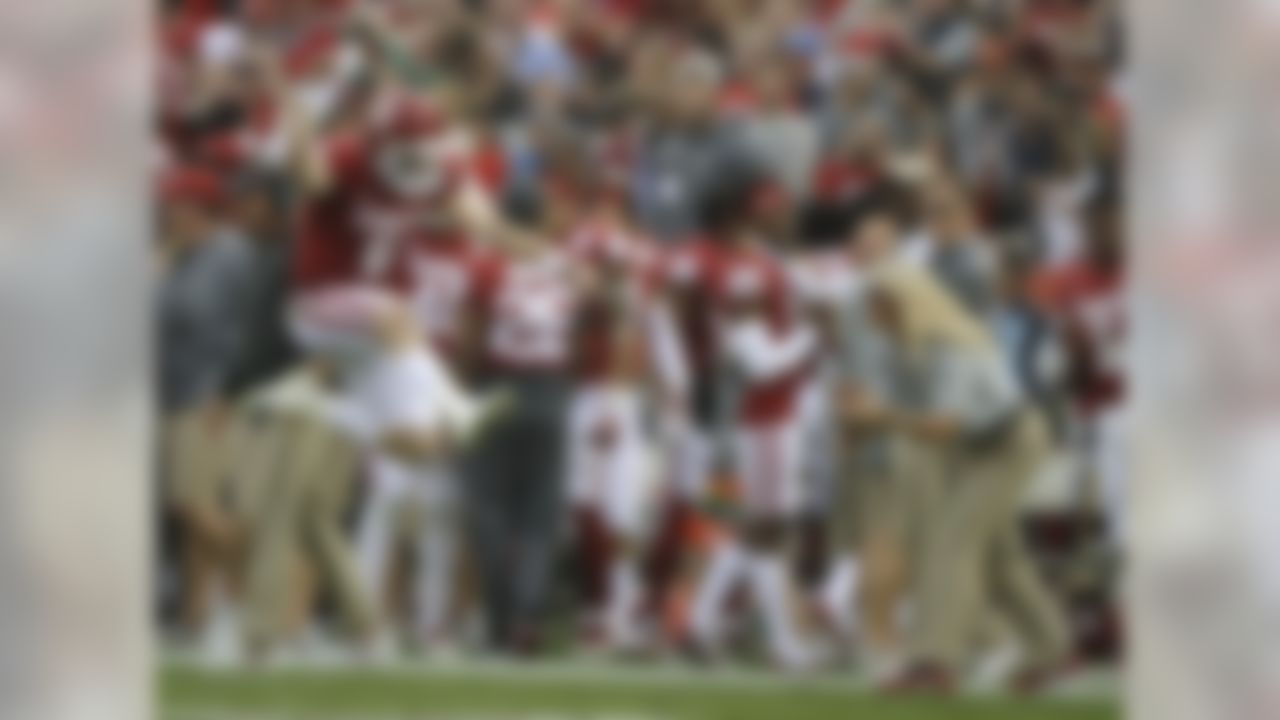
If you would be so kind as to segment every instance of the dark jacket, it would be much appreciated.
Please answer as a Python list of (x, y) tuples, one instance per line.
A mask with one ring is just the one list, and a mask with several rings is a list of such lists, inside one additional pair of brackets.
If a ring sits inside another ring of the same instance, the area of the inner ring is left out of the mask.
[(174, 261), (158, 290), (159, 396), (162, 409), (167, 412), (180, 411), (214, 398), (225, 396), (246, 347), (247, 323), (246, 305), (252, 280), (253, 262), (248, 240), (231, 230), (222, 230), (186, 250)]

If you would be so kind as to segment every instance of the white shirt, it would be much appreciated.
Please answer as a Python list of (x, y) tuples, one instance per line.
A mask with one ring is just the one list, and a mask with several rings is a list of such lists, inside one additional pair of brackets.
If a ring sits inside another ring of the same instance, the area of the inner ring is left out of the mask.
[(444, 428), (451, 420), (449, 379), (438, 362), (418, 349), (414, 348), (380, 357), (360, 372), (339, 405), (339, 423), (370, 453), (372, 481), (379, 490), (395, 493), (428, 488), (444, 492), (439, 465), (434, 462), (414, 462), (399, 458), (379, 448), (382, 438), (395, 431), (430, 431)]

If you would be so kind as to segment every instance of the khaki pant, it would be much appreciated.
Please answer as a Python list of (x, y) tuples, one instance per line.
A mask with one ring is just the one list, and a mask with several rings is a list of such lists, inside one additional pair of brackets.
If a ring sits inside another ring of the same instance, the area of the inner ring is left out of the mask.
[(949, 473), (924, 549), (915, 642), (920, 658), (955, 668), (966, 661), (975, 642), (996, 626), (1009, 628), (1022, 645), (1028, 664), (1048, 663), (1060, 659), (1069, 648), (1065, 620), (1040, 577), (1025, 546), (1018, 523), (1021, 498), (1047, 450), (1047, 434), (1040, 418), (1028, 412), (997, 445), (981, 449), (959, 449), (949, 461)]
[(250, 532), (246, 564), (246, 635), (253, 648), (263, 648), (283, 638), (298, 590), (293, 581), (300, 566), (314, 570), (333, 593), (347, 623), (357, 632), (366, 632), (372, 623), (373, 608), (358, 582), (349, 539), (341, 522), (348, 507), (358, 459), (355, 449), (325, 422), (310, 414), (258, 404), (243, 409), (237, 416), (232, 463), (237, 508)]
[(940, 487), (939, 453), (931, 447), (897, 436), (878, 438), (875, 446), (846, 448), (849, 452), (842, 466), (831, 535), (839, 551), (851, 551), (858, 556), (862, 574), (858, 603), (868, 652), (897, 653), (903, 644), (897, 610), (916, 596), (919, 588), (921, 559), (925, 530), (935, 517)]
[(181, 566), (183, 577), (182, 622), (193, 631), (204, 626), (215, 601), (221, 593), (237, 594), (239, 587), (239, 557), (240, 527), (231, 511), (227, 445), (230, 434), (229, 428), (206, 412), (206, 408), (199, 407), (167, 417), (162, 428), (163, 480), (162, 496), (181, 524)]
[(198, 409), (175, 414), (167, 419), (164, 426), (164, 442), (166, 493), (171, 504), (179, 508), (221, 509), (226, 498), (227, 484), (227, 443), (229, 435), (226, 428), (214, 426), (202, 412)]
[(925, 530), (933, 520), (941, 491), (940, 455), (934, 448), (901, 438), (892, 438), (884, 448), (886, 455), (873, 464), (855, 447), (842, 462), (832, 529), (833, 541), (838, 548), (858, 551), (875, 542), (889, 542), (899, 547), (904, 561), (909, 567), (917, 566), (924, 542)]

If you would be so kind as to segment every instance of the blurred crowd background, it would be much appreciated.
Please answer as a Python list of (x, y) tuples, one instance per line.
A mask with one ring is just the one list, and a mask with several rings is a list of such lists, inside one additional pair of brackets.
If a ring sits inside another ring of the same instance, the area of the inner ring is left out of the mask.
[[(159, 183), (159, 396), (166, 429), (196, 416), (208, 435), (238, 431), (274, 442), (251, 408), (301, 358), (286, 324), (302, 196), (289, 164), (283, 105), (296, 101), (324, 134), (360, 133), (387, 89), (429, 99), (458, 131), (469, 174), (515, 217), (547, 201), (549, 176), (572, 177), (579, 187), (554, 197), (586, 218), (607, 201), (626, 231), (660, 254), (677, 252), (705, 232), (704, 202), (748, 166), (769, 182), (752, 206), (776, 256), (803, 279), (813, 268), (855, 278), (872, 254), (888, 254), (929, 274), (997, 345), (1025, 400), (1051, 429), (1052, 447), (1027, 471), (1029, 491), (1018, 509), (1018, 529), (1071, 632), (1072, 658), (1111, 659), (1120, 649), (1114, 585), (1123, 540), (1121, 463), (1114, 446), (1124, 390), (1117, 357), (1123, 343), (1121, 219), (1126, 102), (1119, 2), (1102, 0), (169, 0), (160, 11), (155, 159)], [(254, 600), (249, 557), (272, 525), (270, 499), (243, 510), (243, 485), (277, 489), (299, 472), (289, 460), (246, 481), (242, 456), (212, 464), (201, 441), (162, 442), (158, 614), (173, 640), (216, 656), (262, 606)], [(859, 604), (861, 642), (883, 656), (910, 653), (896, 629), (924, 604), (912, 570), (924, 561), (906, 548), (868, 550), (865, 534), (846, 532), (838, 491), (803, 508), (789, 553), (794, 571), (799, 624), (821, 637), (829, 572), (846, 553), (861, 555), (861, 592), (881, 599)], [(599, 644), (589, 532), (567, 512), (558, 526), (548, 610), (536, 649)], [(687, 646), (689, 602), (702, 565), (725, 530), (722, 493), (679, 514), (680, 562), (652, 607), (650, 655)], [(306, 653), (337, 629), (344, 604), (304, 552), (283, 573), (276, 644)], [(303, 512), (334, 519), (335, 534), (298, 530), (298, 543), (351, 542), (367, 495), (356, 462), (316, 461), (312, 471), (350, 474), (350, 493), (303, 502)], [(486, 585), (463, 559), (450, 601), (448, 646), (479, 652), (484, 632), (473, 629)], [(398, 562), (383, 587), (361, 589), (406, 618), (414, 613), (415, 563)], [(821, 485), (858, 483), (839, 457), (851, 440), (837, 431), (835, 441), (808, 451)], [(665, 482), (659, 477), (642, 541), (654, 547), (669, 536)], [(222, 472), (199, 492), (176, 491), (170, 477)], [(709, 464), (716, 486), (734, 484), (735, 463), (719, 456)], [(973, 645), (987, 652), (1015, 633), (997, 626)], [(915, 511), (917, 525), (946, 524), (945, 508)], [(650, 592), (661, 562), (640, 549)], [(836, 290), (828, 303), (856, 303)]]

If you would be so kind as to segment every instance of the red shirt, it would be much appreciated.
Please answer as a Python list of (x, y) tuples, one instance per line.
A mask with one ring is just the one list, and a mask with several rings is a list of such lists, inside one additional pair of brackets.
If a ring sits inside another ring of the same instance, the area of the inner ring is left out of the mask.
[(485, 265), (479, 281), (479, 300), (484, 316), (483, 336), (485, 361), (489, 367), (528, 371), (559, 371), (568, 369), (571, 358), (574, 320), (579, 300), (575, 272), (570, 256), (560, 250), (550, 250), (531, 258), (496, 258)]
[(795, 304), (786, 268), (777, 257), (765, 250), (753, 247), (725, 247), (715, 254), (707, 281), (714, 301), (721, 316), (728, 318), (744, 314), (762, 314), (772, 326), (783, 327), (795, 320)]
[[(784, 264), (768, 250), (754, 247), (724, 248), (717, 256), (709, 283), (722, 327), (718, 332), (724, 332), (728, 325), (752, 317), (764, 320), (768, 331), (780, 339), (791, 333), (802, 331), (795, 295)], [(800, 395), (812, 368), (812, 358), (806, 357), (779, 375), (761, 380), (748, 380), (743, 388), (739, 409), (739, 420), (746, 425), (772, 424), (793, 418), (798, 408)]]
[(455, 357), (464, 336), (464, 325), (471, 311), (481, 299), (483, 277), (492, 259), (490, 253), (466, 237), (457, 233), (435, 234), (420, 233), (413, 239), (409, 253), (410, 296), (413, 311), (422, 329), (438, 350), (448, 357)]

